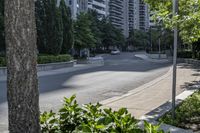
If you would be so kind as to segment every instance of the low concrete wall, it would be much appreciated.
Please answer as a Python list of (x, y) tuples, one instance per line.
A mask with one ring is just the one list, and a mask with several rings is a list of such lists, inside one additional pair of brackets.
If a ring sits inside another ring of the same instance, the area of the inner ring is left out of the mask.
[[(148, 57), (154, 59), (159, 59), (159, 54), (147, 54)], [(166, 59), (167, 57), (167, 55), (165, 54), (160, 54), (160, 58), (162, 59)]]
[(90, 64), (104, 64), (104, 60), (103, 57), (90, 57), (88, 58), (87, 59), (87, 63)]
[[(59, 69), (61, 68), (72, 67), (76, 64), (76, 60), (68, 62), (51, 63), (45, 64), (38, 64), (37, 70), (39, 71), (37, 72), (41, 71), (45, 71)], [(2, 75), (6, 75), (7, 73), (7, 68), (5, 67), (0, 67), (0, 77)]]
[(198, 66), (200, 66), (200, 60), (190, 59), (182, 58), (178, 58), (177, 62), (178, 60), (178, 63), (185, 63), (192, 64)]

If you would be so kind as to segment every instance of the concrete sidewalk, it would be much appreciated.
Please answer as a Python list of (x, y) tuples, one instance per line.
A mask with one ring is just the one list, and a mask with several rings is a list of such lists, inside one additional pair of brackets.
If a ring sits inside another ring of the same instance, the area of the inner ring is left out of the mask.
[[(156, 112), (155, 110), (160, 107), (166, 104), (170, 99), (171, 101), (172, 94), (171, 96), (172, 90), (172, 69), (170, 69), (166, 74), (144, 85), (129, 92), (129, 93), (119, 97), (115, 97), (101, 102), (102, 105), (106, 107), (110, 107), (115, 110), (119, 109), (119, 108), (123, 107), (127, 108), (132, 115), (138, 119), (139, 119), (143, 118), (141, 117), (149, 114), (153, 112), (155, 116), (160, 114), (159, 113), (163, 111), (159, 109)], [(177, 74), (177, 88), (176, 90), (178, 95), (182, 93), (187, 90), (191, 92), (193, 88), (196, 84), (200, 84), (198, 82), (200, 79), (200, 72), (198, 68), (194, 68), (190, 65), (186, 64), (180, 64), (178, 65)], [(192, 89), (190, 90), (187, 89)]]

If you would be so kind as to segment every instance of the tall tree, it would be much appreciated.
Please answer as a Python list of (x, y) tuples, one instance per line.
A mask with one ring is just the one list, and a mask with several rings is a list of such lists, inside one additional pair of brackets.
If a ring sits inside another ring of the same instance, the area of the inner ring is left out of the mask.
[(36, 58), (37, 60), (36, 45), (36, 34), (35, 11), (35, 4), (33, 0), (19, 0), (21, 1), (13, 0), (5, 0), (5, 35), (7, 51), (7, 67), (8, 71), (7, 80), (7, 95), (8, 99), (9, 121), (9, 129), (10, 133), (40, 133), (39, 116), (39, 93), (38, 89), (37, 68), (36, 70), (37, 65)]
[(101, 37), (103, 45), (107, 50), (110, 46), (115, 46), (119, 47), (123, 46), (124, 43), (125, 45), (125, 39), (123, 33), (122, 35), (122, 31), (113, 26), (111, 22), (106, 18), (102, 19), (100, 24), (101, 26), (100, 30), (102, 33)]
[(46, 8), (45, 8), (47, 5), (47, 0), (37, 0), (35, 3), (35, 9), (36, 19), (37, 35), (37, 43), (38, 51), (41, 53), (46, 53), (46, 49), (45, 49), (47, 46), (47, 35), (48, 35), (45, 29), (46, 26), (45, 26), (47, 22), (46, 19)]
[(48, 54), (52, 54), (56, 55), (60, 53), (61, 51), (62, 46), (63, 42), (63, 26), (61, 12), (57, 6), (57, 0), (47, 0), (46, 4), (45, 2), (46, 22), (44, 26), (45, 26), (45, 30), (47, 34), (47, 39), (46, 37), (47, 42), (45, 46), (46, 51)]
[(61, 53), (65, 54), (69, 52), (69, 51), (73, 46), (74, 42), (73, 29), (73, 22), (72, 20), (70, 8), (66, 6), (66, 4), (64, 0), (62, 0), (60, 1), (60, 5), (59, 7), (61, 11), (62, 16), (63, 30), (63, 42), (62, 49)]
[(37, 33), (37, 43), (39, 52), (41, 53), (52, 54), (56, 54), (54, 55), (60, 54), (62, 48), (63, 42), (63, 24), (61, 11), (57, 4), (57, 0), (37, 0), (35, 4), (36, 6), (36, 15)]
[(92, 9), (88, 10), (89, 20), (90, 18), (91, 23), (91, 27), (90, 27), (92, 32), (94, 35), (94, 37), (96, 41), (95, 43), (96, 47), (97, 47), (101, 46), (102, 42), (101, 36), (102, 34), (100, 29), (101, 29), (100, 21), (101, 22), (99, 15), (96, 10), (90, 10)]
[(145, 49), (147, 47), (148, 41), (148, 33), (144, 31), (135, 29), (131, 31), (129, 35), (128, 40), (129, 45), (131, 45), (136, 48), (141, 48)]
[(182, 39), (185, 43), (191, 43), (197, 41), (200, 37), (200, 31), (199, 33), (200, 25), (200, 0), (178, 0), (179, 7), (179, 11), (178, 14), (172, 17), (172, 0), (144, 0), (150, 5), (151, 11), (155, 12), (154, 13), (154, 18), (160, 21), (161, 19), (163, 23), (167, 28), (173, 29), (174, 25), (174, 24), (178, 24), (179, 32), (180, 35)]
[(76, 22), (75, 23), (75, 48), (77, 48), (79, 50), (83, 48), (90, 48), (95, 47), (96, 39), (95, 41), (94, 34), (92, 32), (91, 27), (90, 29), (91, 25), (91, 19), (90, 21), (89, 17), (87, 13), (80, 13), (77, 18)]
[(0, 52), (5, 52), (5, 44), (4, 29), (4, 0), (1, 0), (0, 3)]

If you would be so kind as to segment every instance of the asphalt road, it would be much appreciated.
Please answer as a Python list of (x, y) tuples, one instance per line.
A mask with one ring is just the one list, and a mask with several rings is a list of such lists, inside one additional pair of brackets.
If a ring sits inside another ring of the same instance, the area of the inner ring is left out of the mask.
[[(72, 72), (66, 73), (62, 73), (51, 75), (41, 76), (39, 77), (40, 99), (40, 103), (41, 111), (53, 109), (53, 110), (57, 108), (62, 105), (61, 101), (64, 96), (68, 97), (76, 93), (77, 97), (78, 103), (82, 104), (87, 103), (93, 103), (104, 100), (109, 98), (127, 93), (128, 91), (138, 87), (166, 73), (169, 69), (170, 63), (154, 63), (142, 60), (142, 59), (135, 57), (133, 53), (123, 53), (120, 55), (104, 55), (105, 62), (104, 66), (89, 68), (91, 69), (80, 70)], [(0, 81), (0, 121), (7, 118), (6, 90), (6, 81)]]

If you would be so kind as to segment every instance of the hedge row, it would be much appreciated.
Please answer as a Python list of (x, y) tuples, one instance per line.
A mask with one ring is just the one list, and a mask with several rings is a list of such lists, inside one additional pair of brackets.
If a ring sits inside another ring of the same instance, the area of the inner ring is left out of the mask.
[(179, 58), (192, 58), (192, 51), (178, 51), (177, 56)]
[[(72, 60), (73, 58), (69, 55), (60, 55), (56, 56), (52, 55), (40, 55), (42, 56), (38, 56), (38, 64), (45, 64), (50, 63), (63, 62), (67, 62)], [(0, 67), (6, 66), (6, 61), (5, 57), (0, 57)]]
[(6, 61), (5, 57), (0, 57), (0, 67), (2, 67), (6, 66)]
[(38, 64), (45, 64), (50, 63), (63, 62), (67, 62), (72, 60), (73, 58), (69, 55), (60, 55), (56, 56), (52, 55), (41, 55), (43, 56), (38, 56)]

